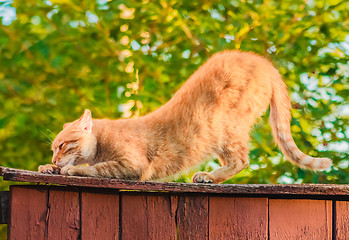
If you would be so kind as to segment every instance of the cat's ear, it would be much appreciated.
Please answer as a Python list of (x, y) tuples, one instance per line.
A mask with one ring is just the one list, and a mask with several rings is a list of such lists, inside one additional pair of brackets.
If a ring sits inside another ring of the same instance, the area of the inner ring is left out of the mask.
[(66, 123), (63, 125), (63, 129), (64, 129), (70, 126), (72, 123)]
[(86, 109), (85, 109), (84, 113), (79, 120), (80, 124), (79, 123), (80, 128), (89, 132), (93, 131), (92, 130), (93, 122), (92, 123), (92, 118), (90, 110)]

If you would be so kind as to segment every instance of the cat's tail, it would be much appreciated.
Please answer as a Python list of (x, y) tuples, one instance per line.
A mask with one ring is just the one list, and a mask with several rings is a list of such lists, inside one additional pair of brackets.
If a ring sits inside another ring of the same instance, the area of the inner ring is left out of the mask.
[(303, 168), (307, 168), (315, 170), (324, 170), (332, 165), (331, 159), (325, 158), (315, 158), (307, 155), (300, 151), (296, 145), (292, 137), (291, 132), (290, 126), (291, 114), (290, 115), (291, 103), (288, 94), (286, 85), (285, 85), (280, 76), (272, 82), (273, 86), (273, 91), (270, 106), (270, 118), (269, 118), (274, 138), (284, 155), (291, 161)]

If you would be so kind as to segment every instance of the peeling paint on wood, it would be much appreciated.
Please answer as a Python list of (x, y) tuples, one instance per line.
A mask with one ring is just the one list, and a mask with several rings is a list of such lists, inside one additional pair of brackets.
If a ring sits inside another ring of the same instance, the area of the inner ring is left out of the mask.
[(81, 239), (119, 239), (119, 195), (116, 193), (103, 193), (81, 192)]
[(6, 219), (3, 209), (8, 210), (8, 239), (152, 239), (292, 239), (349, 239), (349, 197), (347, 185), (318, 185), (314, 184), (296, 185), (268, 185), (196, 184), (145, 182), (84, 177), (69, 177), (58, 175), (49, 175), (20, 170), (0, 168), (4, 179), (61, 184), (69, 186), (39, 185), (11, 186), (7, 202), (6, 195), (0, 194), (3, 205), (0, 214), (1, 219)]
[(46, 228), (47, 235), (47, 239), (60, 239), (64, 240), (73, 239), (78, 239), (80, 235), (80, 211), (79, 192), (66, 191), (54, 190), (49, 190), (48, 208), (47, 223), (47, 230)]
[(176, 235), (175, 214), (172, 212), (170, 198), (168, 194), (161, 194), (157, 195), (149, 194), (142, 194), (122, 193), (121, 197), (122, 207), (121, 221), (122, 227), (122, 239), (152, 239), (156, 240), (169, 239), (176, 239)]
[(210, 197), (209, 202), (209, 238), (212, 239), (260, 239), (258, 240), (268, 239), (268, 198), (246, 198), (224, 197)]
[(294, 199), (290, 200), (284, 199), (269, 199), (269, 222), (270, 240), (279, 239), (285, 239), (290, 240), (295, 239), (307, 239), (311, 240), (316, 239), (332, 239), (332, 201), (322, 200), (298, 200)]
[(48, 215), (47, 206), (47, 200), (48, 192), (47, 190), (37, 189), (25, 187), (15, 186), (11, 186), (10, 191), (10, 220), (8, 224), (8, 239), (48, 239), (45, 235), (46, 224)]
[(349, 202), (347, 201), (336, 201), (335, 204), (335, 231), (336, 239), (339, 240), (345, 240), (349, 239)]
[(191, 240), (202, 239), (208, 239), (208, 197), (206, 196), (194, 195), (182, 195), (178, 197), (178, 201), (176, 214), (176, 218), (178, 231), (178, 235), (179, 239)]

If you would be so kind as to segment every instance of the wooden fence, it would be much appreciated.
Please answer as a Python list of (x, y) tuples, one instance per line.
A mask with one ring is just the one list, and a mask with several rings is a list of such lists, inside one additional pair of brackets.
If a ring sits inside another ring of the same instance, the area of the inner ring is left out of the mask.
[[(343, 185), (231, 185), (168, 183), (124, 181), (119, 180), (82, 177), (68, 177), (57, 175), (49, 175), (15, 169), (1, 168), (1, 174), (5, 180), (44, 183), (50, 183), (50, 185), (12, 185), (9, 192), (0, 194), (2, 205), (0, 217), (8, 226), (8, 239), (15, 239), (162, 239), (304, 239), (349, 239), (349, 186)], [(51, 184), (66, 185), (59, 186)]]

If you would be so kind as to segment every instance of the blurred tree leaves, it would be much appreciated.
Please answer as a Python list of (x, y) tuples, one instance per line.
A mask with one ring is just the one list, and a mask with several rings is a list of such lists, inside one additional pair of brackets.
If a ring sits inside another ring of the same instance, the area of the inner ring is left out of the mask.
[[(329, 0), (315, 1), (239, 1), (235, 0), (225, 1), (133, 1), (79, 1), (75, 0), (53, 1), (17, 1), (11, 3), (2, 2), (4, 8), (15, 8), (16, 18), (9, 21), (8, 16), (1, 10), (0, 46), (0, 165), (9, 167), (36, 170), (38, 165), (50, 162), (51, 154), (49, 145), (64, 123), (78, 118), (85, 108), (90, 108), (95, 118), (108, 118), (131, 117), (148, 113), (168, 101), (185, 80), (213, 53), (226, 49), (237, 49), (256, 52), (270, 59), (279, 70), (288, 86), (293, 103), (292, 131), (296, 143), (304, 152), (314, 156), (330, 157), (334, 162), (334, 166), (330, 171), (316, 172), (300, 169), (286, 161), (273, 142), (267, 114), (260, 118), (251, 134), (250, 166), (227, 182), (234, 183), (345, 183), (349, 183), (348, 147), (349, 6), (348, 1)], [(216, 160), (203, 165), (202, 169), (211, 170), (219, 166)], [(190, 181), (190, 174), (180, 177), (178, 181)], [(7, 183), (0, 182), (2, 190), (7, 187)]]

